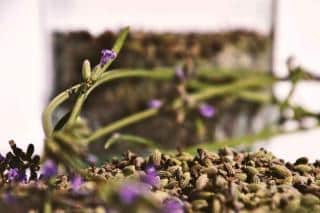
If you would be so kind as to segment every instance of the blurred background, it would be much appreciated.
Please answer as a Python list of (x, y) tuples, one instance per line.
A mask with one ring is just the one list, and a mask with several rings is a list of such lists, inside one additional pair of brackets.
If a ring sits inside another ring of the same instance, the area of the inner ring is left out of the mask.
[[(320, 29), (316, 24), (320, 2), (309, 0), (246, 0), (204, 0), (200, 2), (172, 1), (154, 1), (138, 0), (133, 2), (121, 0), (117, 1), (93, 0), (89, 1), (73, 0), (0, 0), (0, 36), (1, 80), (0, 137), (1, 141), (0, 152), (4, 152), (9, 149), (6, 141), (13, 139), (20, 145), (34, 143), (39, 153), (43, 148), (43, 136), (41, 124), (41, 112), (50, 99), (59, 92), (80, 80), (81, 60), (88, 58), (95, 63), (99, 63), (99, 52), (102, 48), (111, 47), (119, 28), (130, 25), (131, 33), (124, 50), (112, 68), (138, 68), (175, 67), (180, 64), (196, 67), (217, 68), (233, 70), (244, 69), (254, 72), (267, 72), (280, 78), (288, 75), (288, 58), (292, 57), (290, 65), (294, 66), (299, 65), (313, 74), (320, 74), (320, 62), (317, 58), (320, 47)], [(245, 101), (234, 101), (226, 106), (224, 100), (217, 99), (209, 103), (217, 107), (219, 115), (212, 120), (198, 119), (196, 115), (191, 114), (180, 126), (175, 123), (172, 115), (162, 115), (157, 118), (125, 129), (124, 131), (141, 135), (159, 142), (163, 147), (170, 148), (178, 146), (171, 141), (179, 141), (179, 145), (186, 147), (207, 141), (218, 141), (255, 133), (271, 123), (279, 121), (281, 116), (275, 107), (249, 103)], [(160, 84), (142, 80), (111, 84), (112, 90), (98, 90), (88, 102), (84, 110), (84, 114), (92, 128), (97, 128), (107, 123), (143, 108), (146, 102), (152, 98), (170, 98), (172, 84)], [(306, 130), (274, 137), (256, 144), (254, 148), (263, 146), (285, 160), (293, 160), (299, 156), (307, 156), (313, 160), (320, 155), (319, 143), (320, 129), (315, 128), (318, 124), (318, 119), (309, 116), (298, 122), (290, 117), (291, 110), (286, 110), (287, 120), (281, 123), (282, 127), (291, 130), (297, 129), (301, 122)], [(292, 105), (302, 107), (313, 113), (320, 113), (320, 104), (319, 100), (320, 88), (317, 81), (299, 82), (291, 99)], [(275, 85), (269, 90), (277, 99), (282, 100), (287, 97), (291, 87), (290, 82), (284, 81)], [(56, 113), (57, 118), (66, 112), (67, 104)], [(205, 127), (205, 133), (199, 133), (199, 125)]]

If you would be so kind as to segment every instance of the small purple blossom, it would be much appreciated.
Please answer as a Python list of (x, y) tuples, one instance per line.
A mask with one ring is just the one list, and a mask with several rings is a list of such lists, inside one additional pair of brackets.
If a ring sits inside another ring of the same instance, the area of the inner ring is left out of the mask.
[(81, 187), (83, 183), (83, 180), (81, 176), (79, 175), (75, 175), (71, 180), (72, 191), (75, 192), (79, 192)]
[(156, 169), (153, 165), (148, 165), (147, 167), (146, 165), (145, 172), (147, 175), (157, 176), (158, 175)]
[(14, 181), (18, 180), (19, 176), (19, 172), (17, 168), (13, 168), (9, 169), (7, 173), (7, 177), (9, 181)]
[(117, 55), (116, 52), (115, 52), (112, 50), (107, 49), (103, 49), (101, 52), (100, 64), (103, 66), (104, 65), (110, 61), (111, 60), (115, 59)]
[(182, 81), (186, 80), (186, 75), (182, 67), (180, 66), (178, 67), (177, 67), (175, 71), (175, 75), (178, 79)]
[(184, 211), (183, 204), (181, 200), (177, 198), (168, 198), (170, 199), (166, 199), (163, 203), (163, 213), (183, 213)]
[(160, 177), (158, 175), (156, 170), (154, 166), (150, 165), (146, 167), (145, 172), (146, 174), (141, 176), (141, 181), (147, 184), (152, 186), (153, 187), (159, 187), (160, 183)]
[(137, 199), (141, 196), (148, 192), (149, 190), (147, 186), (141, 183), (137, 183), (131, 182), (133, 183), (126, 183), (121, 186), (119, 190), (119, 196), (121, 201), (126, 204), (131, 204)]
[(10, 204), (14, 204), (17, 200), (12, 194), (9, 190), (8, 192), (3, 193), (2, 195), (2, 199), (5, 203), (9, 205)]
[(199, 107), (199, 111), (202, 116), (206, 118), (211, 118), (215, 115), (216, 111), (214, 107), (206, 103), (202, 103)]
[(42, 174), (45, 179), (49, 179), (57, 174), (58, 170), (57, 165), (53, 160), (49, 159), (47, 160), (43, 163), (42, 170)]
[(5, 158), (1, 153), (0, 155), (0, 163), (4, 161), (5, 159)]
[(161, 100), (157, 99), (153, 99), (148, 102), (148, 107), (151, 108), (157, 109), (161, 107), (163, 103)]

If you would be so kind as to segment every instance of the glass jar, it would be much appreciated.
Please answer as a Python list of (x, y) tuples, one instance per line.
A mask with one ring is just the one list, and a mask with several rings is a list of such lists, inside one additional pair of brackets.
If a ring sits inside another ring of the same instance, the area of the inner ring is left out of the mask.
[[(271, 72), (272, 64), (272, 37), (273, 33), (272, 18), (272, 0), (205, 0), (200, 2), (176, 0), (150, 1), (145, 0), (127, 1), (122, 0), (116, 1), (93, 0), (89, 1), (73, 0), (45, 0), (43, 6), (46, 30), (52, 56), (52, 72), (54, 76), (54, 84), (53, 95), (81, 80), (80, 70), (83, 60), (87, 58), (94, 64), (99, 63), (100, 52), (101, 48), (110, 48), (115, 40), (118, 30), (124, 26), (131, 26), (130, 34), (121, 53), (111, 68), (147, 69), (151, 70), (160, 67), (170, 67), (174, 69), (181, 65), (191, 70), (210, 69), (214, 75), (215, 70), (231, 73), (262, 72)], [(198, 112), (194, 110), (187, 114), (183, 122), (177, 123), (176, 115), (171, 113), (163, 113), (158, 116), (126, 127), (118, 131), (138, 135), (153, 140), (165, 148), (184, 147), (204, 142), (210, 142), (257, 132), (276, 120), (270, 114), (270, 107), (241, 98), (236, 93), (227, 97), (216, 97), (206, 101), (215, 107), (216, 114), (212, 119), (199, 118)], [(150, 99), (157, 98), (169, 100), (175, 97), (175, 86), (170, 82), (163, 83), (146, 80), (133, 79), (135, 80), (120, 80), (97, 90), (88, 100), (82, 114), (88, 119), (90, 126), (95, 129), (139, 111), (143, 110)], [(57, 118), (66, 112), (68, 105), (57, 112)], [(222, 79), (220, 83), (224, 83), (229, 79)], [(122, 145), (122, 149), (129, 148)]]

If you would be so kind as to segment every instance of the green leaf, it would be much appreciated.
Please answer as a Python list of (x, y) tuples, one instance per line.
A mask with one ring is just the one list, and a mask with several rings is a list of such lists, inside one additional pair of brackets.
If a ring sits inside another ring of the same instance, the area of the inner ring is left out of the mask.
[(156, 146), (153, 141), (137, 136), (133, 135), (125, 134), (114, 134), (105, 144), (104, 148), (107, 149), (112, 145), (120, 141), (123, 141), (135, 143), (145, 145), (152, 148), (155, 148)]

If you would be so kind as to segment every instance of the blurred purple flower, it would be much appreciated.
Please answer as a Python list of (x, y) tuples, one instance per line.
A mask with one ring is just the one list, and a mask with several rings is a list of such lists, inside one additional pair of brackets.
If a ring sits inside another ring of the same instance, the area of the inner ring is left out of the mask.
[(147, 165), (145, 169), (145, 173), (148, 175), (157, 176), (158, 175), (156, 169), (153, 165)]
[(19, 172), (17, 168), (13, 168), (9, 169), (7, 173), (7, 177), (9, 181), (14, 181), (18, 180), (19, 176)]
[(110, 61), (111, 60), (116, 58), (117, 54), (112, 50), (107, 49), (103, 49), (101, 52), (100, 64), (103, 65), (104, 65)]
[(17, 176), (16, 181), (21, 182), (26, 182), (27, 180), (27, 176), (25, 172), (25, 171), (20, 170), (19, 172), (18, 170), (18, 178)]
[(15, 197), (13, 196), (11, 192), (6, 192), (2, 194), (2, 200), (7, 204), (13, 204), (17, 201)]
[(182, 201), (180, 199), (176, 198), (168, 198), (170, 199), (166, 199), (163, 203), (163, 213), (182, 213), (184, 212), (183, 205)]
[(42, 174), (45, 179), (49, 179), (57, 174), (58, 170), (57, 165), (53, 160), (49, 159), (45, 161), (42, 166)]
[(126, 183), (121, 186), (119, 190), (119, 196), (121, 201), (126, 204), (132, 204), (135, 200), (149, 191), (148, 187), (145, 185), (144, 184), (131, 182), (132, 183)]
[(148, 107), (151, 108), (157, 109), (161, 107), (163, 103), (162, 102), (161, 100), (157, 99), (153, 99), (148, 102)]
[(177, 67), (175, 71), (175, 75), (179, 80), (184, 81), (186, 79), (186, 75), (184, 71), (180, 65), (179, 67)]
[(154, 187), (159, 187), (160, 183), (160, 177), (158, 175), (156, 170), (154, 166), (150, 165), (146, 167), (145, 172), (146, 174), (141, 176), (141, 181), (145, 183)]
[(71, 180), (72, 191), (75, 192), (79, 192), (82, 184), (83, 184), (83, 180), (81, 176), (79, 175), (75, 175)]
[(216, 111), (214, 107), (206, 103), (202, 103), (199, 107), (199, 111), (202, 116), (206, 118), (211, 118), (215, 115)]
[(4, 161), (5, 159), (5, 158), (1, 153), (0, 155), (0, 163)]

